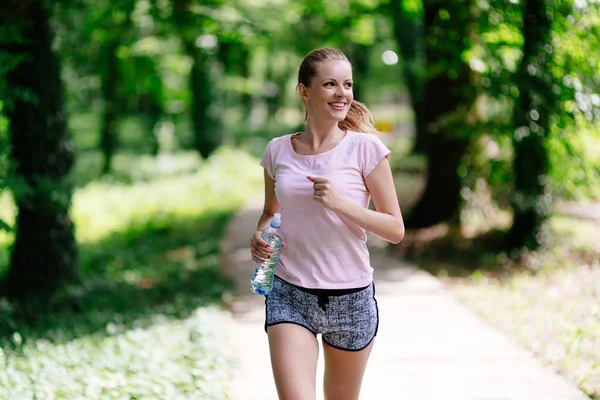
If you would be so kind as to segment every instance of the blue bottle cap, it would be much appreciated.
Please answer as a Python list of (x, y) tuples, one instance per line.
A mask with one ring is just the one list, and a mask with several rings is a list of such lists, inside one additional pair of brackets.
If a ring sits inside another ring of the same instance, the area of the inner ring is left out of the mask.
[(281, 216), (279, 213), (275, 213), (274, 216), (271, 221), (270, 224), (273, 228), (279, 228), (281, 225)]

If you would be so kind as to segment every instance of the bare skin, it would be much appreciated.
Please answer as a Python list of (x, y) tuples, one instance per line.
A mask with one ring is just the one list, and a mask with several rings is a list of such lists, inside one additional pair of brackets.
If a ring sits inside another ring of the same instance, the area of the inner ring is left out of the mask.
[[(334, 147), (342, 140), (346, 133), (338, 127), (338, 122), (344, 119), (353, 100), (352, 85), (352, 70), (350, 64), (344, 61), (325, 61), (317, 66), (317, 74), (309, 87), (299, 84), (299, 91), (307, 112), (306, 130), (291, 141), (296, 153), (306, 155), (322, 153)], [(314, 199), (325, 207), (349, 219), (366, 230), (392, 243), (398, 243), (404, 237), (404, 227), (388, 160), (384, 159), (365, 179), (365, 184), (371, 195), (376, 211), (365, 208), (340, 195), (335, 188), (335, 183), (319, 176), (307, 176), (307, 183), (313, 185)], [(291, 323), (282, 323), (267, 328), (273, 372), (280, 400), (312, 400), (316, 398), (316, 373), (319, 350), (318, 342), (314, 335), (305, 328)], [(323, 349), (325, 366), (324, 383), (325, 400), (349, 400), (358, 399), (365, 370), (374, 342), (361, 351), (346, 351), (334, 348), (323, 342)], [(280, 212), (280, 206), (274, 190), (275, 183), (265, 170), (265, 201), (262, 215), (259, 219), (256, 231), (250, 239), (252, 258), (257, 263), (269, 257), (272, 251), (261, 237), (261, 233), (275, 213)]]
[(350, 400), (359, 398), (363, 377), (374, 342), (373, 340), (366, 349), (356, 352), (340, 350), (323, 343), (323, 348), (325, 365), (324, 382), (324, 394), (326, 400)]
[(315, 336), (305, 328), (298, 325), (287, 323), (275, 325), (267, 328), (272, 367), (278, 394), (279, 400), (314, 400), (316, 391), (316, 373), (319, 350), (318, 342)]

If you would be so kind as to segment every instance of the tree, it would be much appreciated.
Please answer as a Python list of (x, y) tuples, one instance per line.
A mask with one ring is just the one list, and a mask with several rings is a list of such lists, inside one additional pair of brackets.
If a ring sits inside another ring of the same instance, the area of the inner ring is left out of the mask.
[[(63, 69), (66, 73), (66, 103), (72, 113), (95, 111), (95, 104), (101, 104), (97, 146), (102, 155), (101, 175), (111, 172), (113, 157), (119, 145), (117, 126), (120, 118), (128, 111), (124, 89), (128, 89), (123, 66), (131, 64), (131, 60), (121, 55), (129, 53), (127, 48), (137, 33), (133, 28), (132, 14), (137, 0), (92, 1), (88, 0), (74, 0), (67, 2), (56, 2), (61, 6), (53, 17), (58, 53), (61, 58)], [(99, 82), (98, 87), (94, 84), (81, 85), (84, 80), (91, 82)], [(137, 76), (141, 81), (145, 75)], [(77, 85), (72, 84), (78, 81)]]
[(4, 293), (12, 297), (23, 298), (32, 295), (48, 295), (56, 291), (64, 284), (78, 280), (77, 257), (77, 247), (69, 212), (72, 189), (67, 177), (74, 161), (73, 147), (68, 139), (63, 101), (59, 59), (52, 49), (53, 35), (49, 21), (50, 13), (46, 3), (37, 1), (6, 0), (0, 8), (2, 15), (2, 25), (10, 24), (16, 34), (0, 43), (1, 51), (20, 61), (6, 76), (6, 85), (9, 90), (6, 115), (10, 125), (10, 156), (17, 176), (28, 189), (13, 190), (18, 210), (16, 225), (16, 237), (11, 251), (10, 266), (3, 284)]
[(410, 13), (406, 9), (404, 0), (391, 0), (388, 6), (392, 9), (389, 14), (392, 18), (394, 35), (402, 57), (402, 74), (407, 87), (415, 117), (415, 140), (412, 151), (413, 154), (424, 154), (425, 150), (426, 131), (426, 127), (424, 123), (426, 120), (425, 113), (426, 109), (424, 101), (425, 62), (424, 57), (423, 16), (423, 9), (414, 10)]
[(208, 158), (212, 153), (222, 142), (221, 128), (215, 112), (216, 104), (216, 97), (214, 79), (212, 72), (215, 65), (214, 56), (208, 52), (217, 45), (212, 41), (217, 37), (208, 35), (201, 39), (198, 28), (202, 29), (209, 19), (206, 15), (193, 13), (190, 0), (173, 0), (173, 18), (174, 26), (181, 40), (185, 54), (192, 60), (190, 75), (191, 111), (192, 124), (194, 133), (194, 146), (203, 158)]
[(424, 100), (427, 111), (424, 115), (423, 128), (425, 132), (425, 154), (428, 162), (426, 188), (421, 198), (406, 220), (407, 226), (417, 228), (430, 226), (442, 222), (457, 220), (461, 205), (462, 180), (458, 173), (463, 157), (472, 141), (473, 129), (478, 120), (475, 102), (477, 95), (476, 74), (470, 67), (464, 54), (471, 48), (475, 34), (476, 18), (474, 1), (443, 3), (436, 0), (426, 0), (424, 4), (425, 22), (425, 52), (427, 75), (424, 90)]
[(514, 175), (514, 192), (511, 199), (514, 215), (513, 224), (509, 233), (509, 244), (511, 248), (525, 247), (534, 249), (541, 245), (543, 225), (551, 211), (551, 201), (549, 175), (550, 168), (547, 141), (550, 128), (551, 115), (555, 109), (553, 89), (551, 33), (552, 33), (551, 10), (547, 7), (546, 0), (525, 0), (523, 7), (523, 54), (517, 74), (519, 85), (519, 95), (514, 111), (515, 129), (512, 140), (514, 151), (513, 167)]
[(104, 37), (100, 53), (103, 66), (101, 70), (101, 91), (104, 102), (104, 109), (100, 132), (100, 147), (104, 157), (102, 169), (102, 175), (111, 172), (112, 161), (117, 145), (117, 133), (116, 126), (120, 104), (118, 92), (122, 79), (120, 71), (120, 64), (117, 52), (132, 24), (130, 17), (136, 2), (129, 0), (124, 0), (117, 4), (113, 1), (106, 9), (106, 14), (101, 25), (109, 24), (101, 30)]

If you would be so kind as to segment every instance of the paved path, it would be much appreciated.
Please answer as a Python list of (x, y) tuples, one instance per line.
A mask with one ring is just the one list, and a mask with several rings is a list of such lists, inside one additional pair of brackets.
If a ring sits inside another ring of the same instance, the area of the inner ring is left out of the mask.
[[(380, 312), (380, 327), (364, 380), (361, 399), (368, 400), (590, 400), (570, 382), (548, 368), (457, 301), (439, 280), (415, 267), (387, 256), (382, 244), (375, 238), (369, 238), (375, 272), (376, 293)], [(248, 205), (231, 223), (222, 246), (224, 272), (235, 280), (240, 297), (231, 302), (232, 315), (230, 332), (239, 361), (239, 366), (232, 382), (230, 395), (233, 400), (277, 400), (270, 366), (267, 337), (263, 330), (264, 318), (264, 298), (250, 293), (248, 287), (253, 265), (249, 258), (249, 237), (254, 229), (260, 212), (262, 198)], [(322, 399), (322, 377), (323, 367), (321, 356), (318, 367), (318, 399)]]

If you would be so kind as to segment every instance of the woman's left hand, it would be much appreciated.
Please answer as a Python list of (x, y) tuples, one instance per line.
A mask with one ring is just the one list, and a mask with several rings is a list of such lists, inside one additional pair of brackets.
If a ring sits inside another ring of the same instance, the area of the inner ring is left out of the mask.
[(333, 211), (339, 210), (342, 206), (344, 199), (336, 190), (334, 186), (328, 179), (323, 177), (319, 177), (307, 176), (307, 179), (313, 182), (313, 197), (316, 201), (320, 203), (325, 207)]

